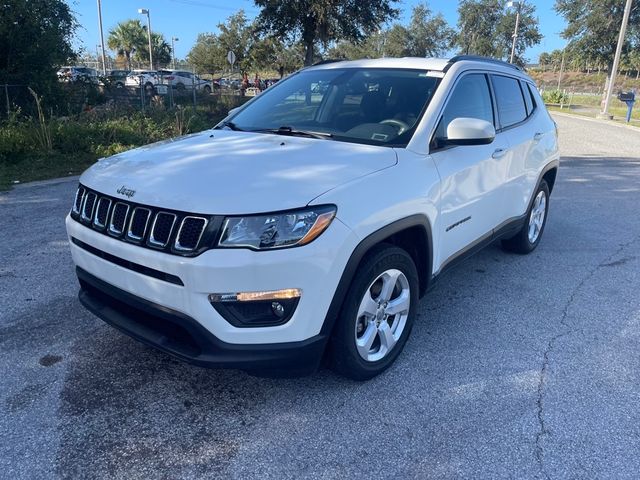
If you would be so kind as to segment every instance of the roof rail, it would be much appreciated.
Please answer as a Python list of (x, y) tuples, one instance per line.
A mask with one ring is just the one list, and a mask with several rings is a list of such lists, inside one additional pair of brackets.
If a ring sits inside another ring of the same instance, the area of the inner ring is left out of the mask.
[(345, 59), (327, 59), (316, 62), (311, 66), (315, 66), (332, 63), (345, 61)]
[(476, 55), (457, 55), (459, 56), (452, 57), (445, 68), (445, 71), (449, 69), (454, 63), (461, 61), (475, 61), (491, 63), (512, 68), (523, 72), (522, 68), (514, 64), (509, 63), (505, 61), (489, 57), (482, 56)]

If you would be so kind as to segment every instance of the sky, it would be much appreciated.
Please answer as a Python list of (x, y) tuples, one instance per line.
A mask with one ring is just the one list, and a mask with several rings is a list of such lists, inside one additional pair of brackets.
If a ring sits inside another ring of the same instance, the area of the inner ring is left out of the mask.
[[(184, 58), (194, 43), (199, 33), (209, 32), (216, 33), (218, 24), (223, 22), (229, 16), (242, 8), (250, 19), (254, 18), (259, 12), (252, 1), (246, 0), (102, 0), (103, 27), (106, 40), (109, 30), (121, 21), (132, 18), (138, 18), (145, 23), (147, 18), (137, 13), (138, 8), (150, 9), (151, 29), (164, 34), (168, 41), (173, 37), (177, 37), (176, 48), (176, 58)], [(563, 47), (565, 42), (558, 33), (564, 28), (564, 20), (553, 11), (554, 0), (526, 0), (535, 5), (539, 19), (541, 33), (545, 36), (540, 44), (527, 50), (525, 56), (532, 62), (536, 62), (540, 53)], [(78, 19), (81, 26), (78, 32), (77, 46), (93, 53), (100, 43), (96, 0), (67, 0)], [(454, 27), (457, 22), (457, 0), (432, 0), (427, 2), (434, 13), (442, 13), (448, 22)], [(399, 7), (401, 11), (400, 21), (406, 24), (411, 14), (411, 7), (422, 0), (402, 0)]]

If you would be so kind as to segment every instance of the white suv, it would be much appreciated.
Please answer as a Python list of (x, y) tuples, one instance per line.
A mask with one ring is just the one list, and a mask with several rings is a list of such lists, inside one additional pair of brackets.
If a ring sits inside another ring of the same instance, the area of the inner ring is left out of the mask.
[(559, 163), (557, 131), (531, 79), (520, 70), (500, 61), (464, 56), (451, 59), (395, 58), (319, 64), (295, 73), (236, 110), (212, 130), (140, 148), (99, 161), (82, 175), (71, 213), (65, 221), (81, 287), (80, 300), (94, 314), (138, 340), (198, 365), (238, 368), (256, 372), (305, 374), (317, 368), (323, 358), (337, 371), (354, 379), (368, 379), (386, 369), (398, 356), (409, 336), (420, 298), (450, 266), (498, 238), (509, 251), (530, 253), (540, 242)]
[(206, 94), (210, 94), (212, 91), (212, 82), (201, 78), (197, 75), (191, 72), (175, 70), (160, 70), (159, 73), (161, 76), (160, 82), (174, 88), (179, 91), (183, 91), (187, 89), (191, 90), (194, 89), (204, 92)]

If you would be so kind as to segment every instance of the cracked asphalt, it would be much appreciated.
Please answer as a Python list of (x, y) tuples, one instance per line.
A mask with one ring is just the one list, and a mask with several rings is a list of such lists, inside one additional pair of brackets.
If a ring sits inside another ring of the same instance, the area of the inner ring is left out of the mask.
[(638, 478), (640, 461), (640, 131), (556, 115), (561, 135), (562, 169), (552, 196), (548, 223), (540, 246), (531, 256), (506, 255), (495, 244), (450, 272), (420, 303), (420, 315), (405, 350), (393, 368), (366, 384), (350, 382), (326, 370), (302, 379), (262, 379), (235, 371), (206, 370), (183, 364), (125, 337), (81, 308), (63, 224), (77, 182), (69, 180), (25, 186), (0, 195), (0, 477), (16, 479), (59, 478), (371, 478)]

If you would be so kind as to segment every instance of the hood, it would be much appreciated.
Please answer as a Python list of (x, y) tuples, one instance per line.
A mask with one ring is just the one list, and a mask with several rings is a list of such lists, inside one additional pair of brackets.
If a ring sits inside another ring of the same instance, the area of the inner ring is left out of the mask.
[(328, 140), (221, 130), (210, 130), (204, 132), (161, 142), (132, 150), (101, 160), (87, 170), (80, 178), (82, 184), (105, 194), (152, 206), (205, 214), (243, 214), (275, 211), (302, 207), (318, 196), (337, 186), (395, 164), (398, 158), (392, 148), (364, 145)]

